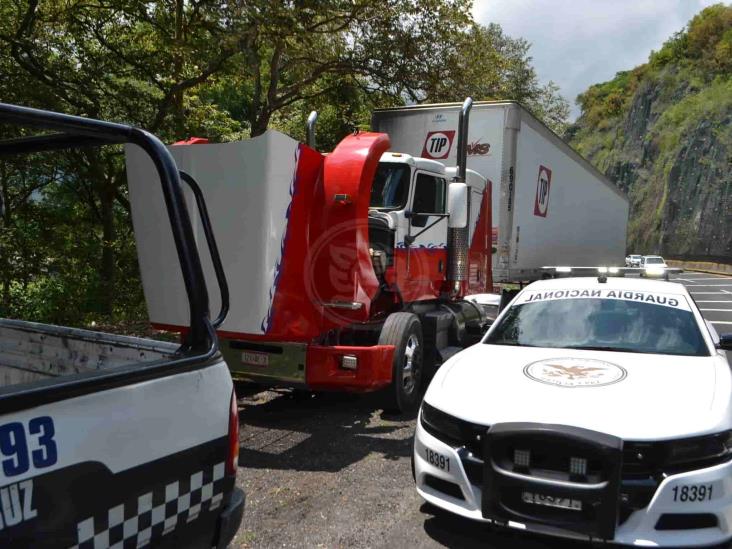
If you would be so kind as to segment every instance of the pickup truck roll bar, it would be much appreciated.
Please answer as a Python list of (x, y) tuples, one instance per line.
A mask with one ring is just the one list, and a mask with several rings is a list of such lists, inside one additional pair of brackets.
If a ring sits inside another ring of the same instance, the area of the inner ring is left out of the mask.
[[(181, 350), (189, 354), (213, 356), (219, 346), (209, 316), (209, 300), (200, 259), (195, 243), (193, 231), (183, 195), (178, 171), (173, 157), (161, 141), (149, 132), (131, 126), (8, 104), (0, 103), (0, 123), (9, 124), (19, 127), (53, 130), (61, 133), (9, 139), (0, 141), (0, 156), (33, 153), (76, 148), (131, 143), (140, 146), (153, 161), (159, 175), (168, 215), (190, 307), (190, 328)], [(222, 300), (222, 315), (228, 307)]]

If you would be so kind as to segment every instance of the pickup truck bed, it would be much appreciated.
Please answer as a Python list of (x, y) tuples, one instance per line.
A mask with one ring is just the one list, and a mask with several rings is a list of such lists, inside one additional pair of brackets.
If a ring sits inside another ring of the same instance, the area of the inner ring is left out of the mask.
[[(0, 319), (0, 407), (22, 393), (39, 394), (38, 404), (0, 417), (0, 547), (198, 547), (225, 546), (237, 529), (243, 507), (243, 493), (235, 489), (233, 471), (226, 461), (231, 452), (232, 430), (230, 404), (233, 391), (227, 367), (218, 355), (191, 367), (170, 368), (181, 357), (179, 344), (16, 320)], [(91, 388), (64, 393), (65, 384), (81, 382)]]
[(108, 369), (143, 362), (172, 358), (179, 345), (172, 343), (153, 340), (17, 320), (0, 319), (0, 388), (9, 386), (68, 375)]

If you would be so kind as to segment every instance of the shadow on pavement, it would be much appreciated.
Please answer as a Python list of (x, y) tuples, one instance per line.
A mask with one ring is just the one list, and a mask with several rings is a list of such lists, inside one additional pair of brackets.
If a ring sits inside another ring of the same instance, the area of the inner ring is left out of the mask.
[[(377, 395), (352, 395), (339, 393), (311, 395), (286, 391), (267, 391), (247, 395), (239, 400), (240, 436), (240, 465), (249, 468), (309, 471), (338, 472), (374, 453), (379, 454), (382, 459), (393, 460), (410, 456), (414, 423), (413, 418), (382, 414)], [(237, 396), (244, 396), (244, 391), (237, 390)]]

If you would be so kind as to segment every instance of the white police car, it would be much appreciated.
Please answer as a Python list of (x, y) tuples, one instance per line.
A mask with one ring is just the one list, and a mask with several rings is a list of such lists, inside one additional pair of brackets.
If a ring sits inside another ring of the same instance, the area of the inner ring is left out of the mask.
[(675, 283), (627, 278), (569, 278), (538, 281), (524, 288), (498, 318), (481, 342), (458, 354), (440, 368), (426, 393), (415, 432), (414, 469), (418, 493), (428, 502), (459, 515), (504, 526), (557, 535), (645, 546), (674, 546), (718, 544), (732, 537), (732, 376), (723, 350), (732, 348), (732, 338), (711, 332), (684, 286)]

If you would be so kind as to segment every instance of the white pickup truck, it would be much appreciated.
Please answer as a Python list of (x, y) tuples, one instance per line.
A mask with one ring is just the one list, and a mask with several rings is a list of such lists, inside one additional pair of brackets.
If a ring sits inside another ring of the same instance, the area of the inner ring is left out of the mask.
[(171, 264), (166, 276), (184, 278), (191, 320), (182, 345), (14, 320), (0, 320), (0, 547), (56, 547), (89, 548), (165, 546), (172, 547), (226, 547), (238, 528), (244, 508), (244, 494), (235, 485), (238, 456), (238, 412), (230, 374), (219, 353), (214, 327), (217, 321), (209, 320), (207, 292), (175, 164), (165, 147), (152, 135), (132, 127), (0, 104), (0, 123), (52, 131), (43, 135), (0, 141), (0, 161), (14, 155), (110, 144), (134, 143), (143, 148), (156, 164), (165, 195), (170, 228), (175, 239), (179, 265)]
[(588, 277), (545, 280), (528, 285), (506, 307), (481, 342), (452, 357), (438, 371), (426, 393), (416, 429), (413, 459), (417, 491), (427, 502), (452, 513), (501, 526), (554, 535), (642, 546), (679, 546), (720, 544), (732, 539), (732, 374), (723, 350), (732, 350), (732, 334), (719, 336), (706, 324), (688, 291), (680, 284), (631, 278)]

